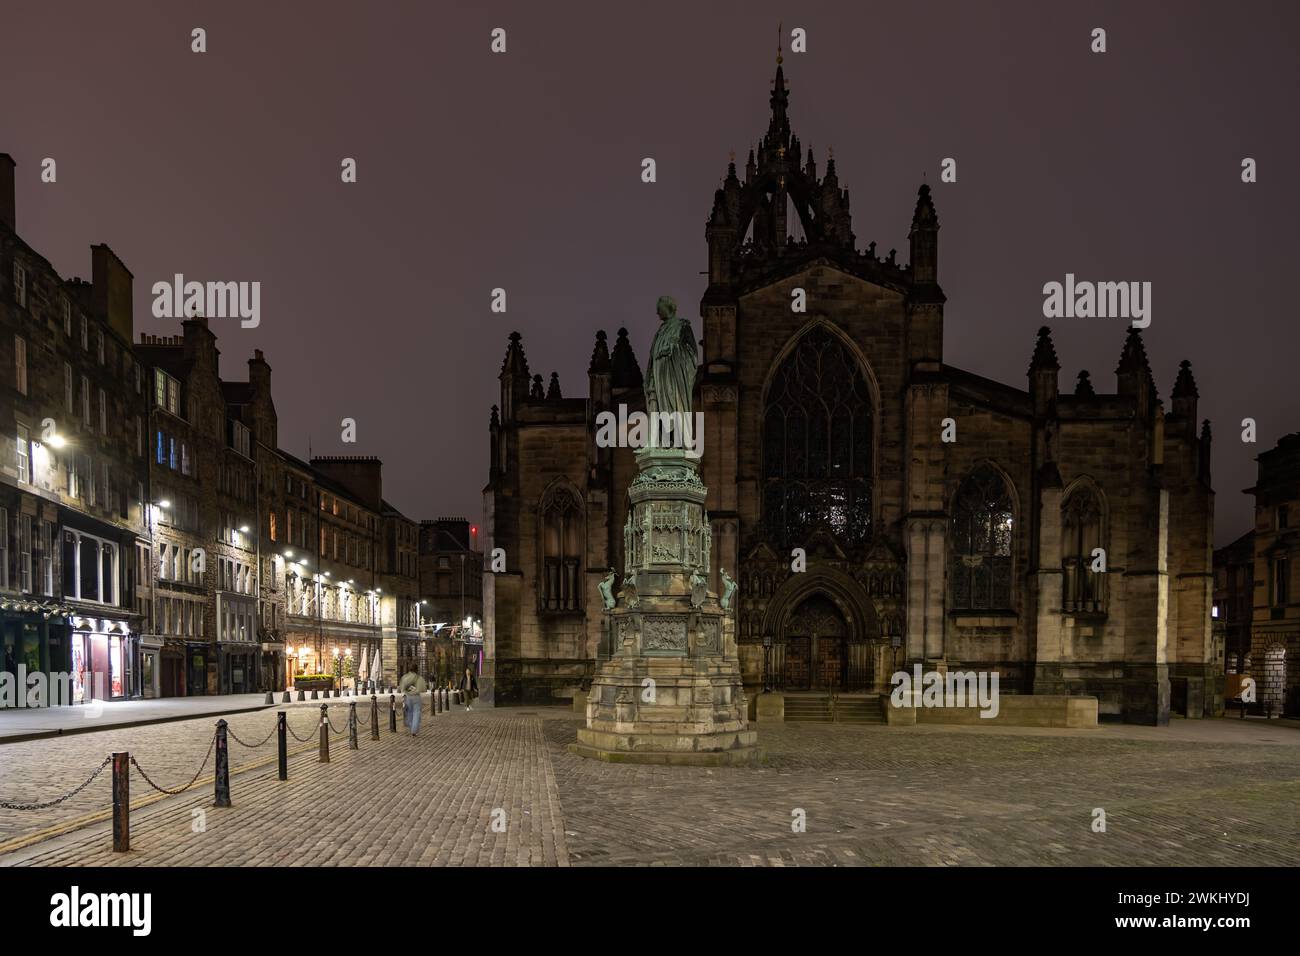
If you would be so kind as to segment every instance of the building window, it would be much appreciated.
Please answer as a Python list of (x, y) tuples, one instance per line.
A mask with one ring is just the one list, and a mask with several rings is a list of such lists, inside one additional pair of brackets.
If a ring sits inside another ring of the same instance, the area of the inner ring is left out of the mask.
[(1289, 506), (1285, 505), (1281, 505), (1277, 507), (1277, 529), (1284, 530), (1289, 527)]
[(177, 380), (160, 369), (155, 369), (155, 404), (180, 418), (180, 386)]
[(108, 431), (107, 420), (107, 402), (105, 390), (101, 388), (98, 390), (100, 430), (101, 434), (107, 435)]
[(8, 510), (0, 507), (0, 588), (8, 589), (9, 585), (9, 548), (8, 525)]
[(97, 330), (96, 334), (97, 338), (97, 351), (98, 365), (105, 365), (105, 342), (102, 330)]
[(79, 486), (77, 464), (77, 457), (74, 453), (67, 456), (67, 493), (69, 497), (75, 499), (79, 497)]
[(87, 318), (83, 315), (81, 322), (80, 332), (81, 346), (84, 351), (89, 351), (89, 327)]
[(15, 302), (21, 307), (26, 308), (27, 304), (27, 293), (26, 270), (16, 259), (13, 264), (14, 286), (14, 294)]
[(28, 395), (28, 378), (27, 345), (26, 340), (19, 336), (15, 336), (15, 365), (16, 379), (15, 383), (18, 391), (24, 395)]
[(135, 425), (137, 456), (141, 458), (145, 457), (144, 446), (144, 438), (142, 417), (135, 416)]
[(576, 611), (581, 609), (581, 588), (580, 557), (583, 544), (581, 507), (575, 495), (565, 488), (557, 487), (546, 492), (541, 505), (542, 555), (541, 609), (548, 611)]
[(64, 367), (64, 380), (65, 402), (66, 411), (71, 415), (75, 414), (74, 378), (71, 364), (65, 362)]
[(1102, 511), (1097, 495), (1091, 487), (1083, 486), (1068, 496), (1062, 507), (1063, 608), (1067, 611), (1082, 612), (1098, 612), (1104, 610), (1104, 590), (1105, 574), (1093, 570), (1095, 550), (1104, 547), (1102, 543)]
[(176, 439), (172, 436), (168, 436), (168, 463), (171, 470), (176, 470), (178, 466), (177, 445)]
[(83, 424), (89, 431), (91, 424), (91, 411), (90, 388), (89, 378), (83, 375), (81, 381), (82, 409)]
[(771, 536), (785, 547), (805, 544), (817, 529), (826, 529), (843, 542), (856, 546), (870, 540), (872, 511), (872, 404), (868, 383), (856, 358), (838, 338), (822, 327), (805, 333), (778, 369), (768, 390), (763, 425), (764, 522)]
[(32, 591), (32, 519), (30, 515), (23, 514), (19, 516), (18, 567), (18, 582), (19, 590), (25, 593)]
[(1272, 606), (1281, 607), (1288, 604), (1290, 587), (1289, 574), (1289, 558), (1281, 557), (1273, 560), (1271, 567), (1271, 578)]
[(65, 530), (63, 539), (64, 597), (106, 604), (118, 604), (118, 551), (115, 543), (75, 530)]
[(989, 464), (978, 466), (962, 483), (956, 497), (953, 522), (953, 552), (951, 566), (953, 608), (959, 610), (1010, 609), (1012, 605), (1012, 552), (1014, 512), (1010, 491), (1000, 473)]
[(191, 460), (187, 444), (182, 441), (180, 446), (181, 456), (181, 470), (184, 475), (191, 475)]
[(72, 335), (72, 315), (70, 299), (65, 295), (61, 297), (61, 305), (64, 333), (70, 340)]
[(30, 483), (31, 478), (30, 461), (30, 433), (27, 426), (18, 423), (16, 427), (17, 478), (19, 483)]
[(55, 531), (55, 525), (51, 522), (41, 522), (40, 554), (40, 566), (39, 570), (41, 589), (41, 593), (46, 596), (53, 596), (54, 592), (53, 569), (53, 554)]

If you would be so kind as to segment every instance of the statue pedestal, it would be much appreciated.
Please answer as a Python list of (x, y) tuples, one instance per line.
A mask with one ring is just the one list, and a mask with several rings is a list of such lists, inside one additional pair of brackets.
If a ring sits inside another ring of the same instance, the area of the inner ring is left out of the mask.
[(580, 755), (609, 761), (710, 766), (753, 763), (760, 757), (756, 732), (749, 728), (732, 618), (705, 584), (709, 570), (711, 534), (703, 506), (706, 490), (699, 478), (697, 462), (676, 449), (644, 449), (636, 453), (640, 472), (629, 489), (631, 508), (625, 530), (625, 575), (617, 606), (607, 610), (612, 656), (600, 664), (587, 699), (586, 723), (570, 750)]

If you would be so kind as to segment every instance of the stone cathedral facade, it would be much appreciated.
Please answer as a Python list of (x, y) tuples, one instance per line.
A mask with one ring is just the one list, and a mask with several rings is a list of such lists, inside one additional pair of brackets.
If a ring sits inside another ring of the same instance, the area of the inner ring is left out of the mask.
[[(783, 69), (777, 64), (768, 129), (739, 171), (733, 160), (706, 222), (708, 285), (700, 306), (704, 333), (694, 407), (704, 413), (703, 477), (712, 548), (709, 590), (721, 593), (720, 567), (738, 581), (734, 625), (748, 691), (883, 693), (898, 669), (997, 670), (1003, 693), (1096, 695), (1101, 715), (1162, 725), (1172, 712), (1195, 716), (1221, 713), (1223, 664), (1211, 632), (1213, 499), (1208, 422), (1198, 426), (1196, 387), (1188, 361), (1177, 370), (1168, 407), (1161, 401), (1139, 331), (1116, 332), (1118, 359), (1113, 392), (1083, 373), (1065, 390), (1048, 328), (1025, 347), (1030, 359), (1025, 387), (1005, 384), (944, 364), (938, 218), (929, 186), (921, 185), (910, 227), (908, 264), (859, 246), (833, 157), (822, 170), (791, 129)], [(519, 334), (510, 336), (491, 419), (489, 480), (485, 492), (487, 547), (501, 549), (505, 565), (484, 575), (485, 692), (501, 704), (561, 702), (587, 686), (608, 646), (598, 586), (612, 568), (622, 578), (628, 484), (637, 473), (630, 449), (597, 447), (596, 416), (604, 410), (643, 409), (641, 368), (624, 329), (613, 344), (596, 332), (585, 397), (564, 397), (557, 376), (532, 375)], [(806, 312), (791, 309), (797, 288), (806, 294)]]

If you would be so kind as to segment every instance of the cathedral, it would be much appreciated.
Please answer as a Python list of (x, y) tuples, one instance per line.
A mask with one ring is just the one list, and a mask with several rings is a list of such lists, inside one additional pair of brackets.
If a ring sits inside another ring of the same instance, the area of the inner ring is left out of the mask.
[[(723, 572), (737, 583), (731, 608), (747, 693), (884, 694), (899, 669), (997, 671), (1002, 693), (1095, 696), (1103, 718), (1161, 726), (1174, 713), (1196, 718), (1223, 712), (1223, 659), (1211, 630), (1213, 501), (1209, 422), (1197, 426), (1197, 387), (1187, 360), (1177, 370), (1168, 407), (1160, 398), (1138, 328), (1118, 336), (1114, 391), (1081, 372), (1071, 388), (1061, 390), (1058, 359), (1047, 327), (1025, 348), (1030, 360), (1023, 388), (944, 364), (937, 211), (928, 185), (920, 186), (909, 231), (909, 262), (858, 247), (845, 189), (829, 156), (822, 171), (791, 129), (784, 73), (778, 59), (768, 128), (739, 171), (733, 159), (707, 219), (708, 285), (700, 304), (703, 337), (693, 407), (704, 414), (702, 474), (711, 540), (708, 590), (723, 594)], [(599, 585), (614, 571), (622, 584), (628, 484), (637, 473), (631, 450), (596, 442), (596, 417), (607, 410), (645, 408), (642, 370), (625, 329), (612, 343), (596, 332), (586, 397), (564, 397), (558, 379), (531, 375), (520, 334), (511, 334), (500, 374), (500, 403), (492, 408), (485, 517), (492, 560), (484, 579), (485, 653), (482, 693), (499, 704), (565, 703), (587, 687), (609, 646)]]

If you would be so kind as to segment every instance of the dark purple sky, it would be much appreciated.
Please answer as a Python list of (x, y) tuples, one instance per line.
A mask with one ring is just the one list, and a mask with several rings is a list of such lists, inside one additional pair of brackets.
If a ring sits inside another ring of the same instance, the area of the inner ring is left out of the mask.
[[(1297, 235), (1296, 3), (720, 3), (476, 3), (13, 3), (0, 18), (0, 147), (18, 160), (18, 231), (64, 274), (90, 276), (89, 244), (107, 241), (136, 275), (136, 332), (174, 332), (176, 324), (152, 318), (150, 285), (177, 272), (199, 280), (262, 281), (262, 326), (215, 320), (227, 376), (242, 378), (254, 347), (272, 362), (282, 446), (297, 452), (378, 454), (385, 462), (385, 495), (412, 517), (479, 513), (487, 465), (486, 425), (508, 332), (520, 329), (533, 372), (559, 371), (566, 395), (582, 395), (595, 329), (627, 326), (643, 359), (660, 293), (697, 316), (706, 262), (703, 226), (731, 147), (742, 157), (765, 128), (778, 20), (808, 30), (809, 53), (786, 55), (792, 127), (823, 163), (833, 145), (841, 184), (851, 189), (857, 237), (905, 253), (916, 187), (928, 171), (941, 221), (939, 277), (947, 294), (946, 361), (1022, 387), (1041, 313), (1043, 282), (1065, 277), (1153, 281), (1153, 322), (1144, 337), (1165, 403), (1180, 359), (1190, 358), (1201, 393), (1200, 416), (1213, 419), (1219, 543), (1248, 529), (1255, 456), (1300, 424), (1294, 364), (1300, 337), (1289, 289), (1300, 257)], [(1112, 391), (1124, 320), (1062, 319), (1053, 323), (1064, 391), (1085, 366), (1100, 391)], [(942, 157), (958, 159), (958, 183), (937, 182)], [(1088, 52), (1092, 27), (1108, 29), (1109, 53)], [(1241, 157), (1258, 159), (1260, 182), (1240, 183)], [(509, 314), (489, 312), (492, 287), (508, 289)], [(639, 182), (641, 157), (657, 158), (658, 184)], [(359, 183), (339, 182), (343, 156), (359, 160)], [(508, 53), (489, 53), (489, 30), (508, 30)], [(58, 160), (58, 184), (39, 183), (40, 160)], [(1258, 419), (1259, 445), (1242, 444), (1239, 422)], [(207, 28), (209, 53), (190, 53), (192, 27)], [(359, 443), (342, 445), (339, 420), (357, 419)]]

